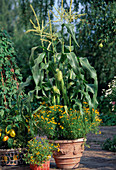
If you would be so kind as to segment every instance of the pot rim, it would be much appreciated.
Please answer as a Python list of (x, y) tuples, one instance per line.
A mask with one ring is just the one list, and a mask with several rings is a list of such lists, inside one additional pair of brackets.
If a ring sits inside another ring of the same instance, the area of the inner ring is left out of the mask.
[(49, 140), (50, 143), (72, 143), (81, 142), (85, 142), (87, 140), (84, 138), (78, 138), (80, 139), (70, 140)]
[(22, 151), (27, 149), (25, 148), (18, 148), (14, 149), (13, 148), (9, 149), (0, 149), (0, 152), (4, 151), (2, 152), (6, 151), (4, 152), (15, 151)]

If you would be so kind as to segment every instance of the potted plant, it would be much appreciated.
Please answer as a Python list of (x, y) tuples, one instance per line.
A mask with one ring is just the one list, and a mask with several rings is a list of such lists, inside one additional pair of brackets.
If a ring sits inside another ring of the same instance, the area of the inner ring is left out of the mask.
[[(15, 58), (16, 54), (9, 36), (6, 31), (2, 30), (0, 30), (0, 164), (3, 165), (16, 165), (19, 163), (23, 163), (22, 157), (23, 155), (23, 151), (25, 147), (28, 140), (30, 140), (31, 136), (31, 135), (29, 131), (28, 126), (26, 121), (28, 121), (24, 116), (24, 109), (22, 113), (17, 103), (17, 92), (19, 85), (19, 84), (22, 80), (22, 76), (18, 67), (16, 63), (16, 59)], [(23, 93), (18, 97), (22, 99), (24, 97)]]
[[(59, 160), (55, 158), (58, 168), (74, 168), (78, 167), (80, 159), (82, 155), (83, 149), (83, 144), (85, 140), (87, 133), (91, 131), (97, 131), (97, 127), (100, 122), (98, 115), (98, 111), (96, 110), (97, 104), (97, 85), (98, 85), (96, 72), (87, 59), (78, 56), (75, 51), (79, 48), (75, 35), (75, 26), (73, 21), (80, 18), (80, 22), (82, 22), (84, 14), (73, 13), (72, 6), (72, 0), (71, 0), (69, 12), (63, 8), (63, 0), (61, 8), (56, 9), (57, 14), (51, 11), (57, 19), (55, 22), (50, 19), (50, 15), (48, 11), (49, 22), (44, 26), (43, 20), (41, 26), (37, 16), (32, 6), (31, 7), (33, 11), (37, 21), (37, 25), (34, 24), (32, 20), (30, 20), (33, 25), (33, 29), (28, 30), (27, 32), (34, 32), (40, 37), (42, 45), (43, 53), (38, 54), (38, 47), (33, 47), (29, 62), (32, 73), (32, 76), (35, 83), (35, 89), (29, 93), (32, 94), (28, 97), (35, 96), (39, 103), (38, 107), (34, 110), (33, 109), (33, 114), (36, 124), (41, 134), (47, 135), (48, 139), (51, 139), (55, 141), (55, 143), (60, 143), (59, 152), (54, 152), (54, 157), (56, 156)], [(63, 149), (68, 147), (69, 143), (73, 144), (66, 151)], [(58, 29), (55, 24), (53, 24), (58, 22)], [(65, 157), (66, 159), (65, 163), (63, 162)], [(66, 147), (62, 144), (66, 143)], [(77, 142), (76, 146), (74, 144)], [(72, 156), (70, 159), (70, 155)]]
[(39, 139), (34, 138), (29, 141), (28, 140), (27, 148), (27, 152), (24, 156), (24, 159), (26, 163), (30, 164), (30, 169), (35, 170), (47, 170), (45, 169), (49, 170), (50, 165), (50, 161), (51, 155), (53, 150), (56, 150), (58, 146), (57, 145), (49, 144), (48, 140), (45, 138), (37, 138)]

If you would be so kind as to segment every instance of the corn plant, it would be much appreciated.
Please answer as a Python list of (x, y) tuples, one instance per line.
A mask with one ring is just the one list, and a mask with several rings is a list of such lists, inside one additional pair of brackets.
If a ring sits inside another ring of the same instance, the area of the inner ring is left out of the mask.
[[(97, 102), (96, 98), (97, 96), (97, 85), (98, 85), (96, 72), (92, 66), (89, 63), (87, 59), (75, 55), (75, 50), (79, 45), (76, 39), (75, 34), (75, 26), (73, 23), (74, 20), (77, 20), (86, 14), (79, 15), (78, 13), (74, 13), (72, 9), (72, 0), (71, 0), (70, 7), (69, 11), (66, 11), (63, 7), (63, 0), (62, 1), (61, 8), (57, 9), (54, 6), (56, 13), (52, 11), (48, 12), (48, 16), (49, 20), (45, 25), (43, 21), (40, 26), (40, 21), (37, 16), (32, 6), (31, 7), (35, 16), (37, 22), (37, 26), (32, 20), (29, 21), (33, 24), (33, 29), (28, 30), (27, 32), (34, 32), (38, 37), (41, 41), (41, 46), (33, 47), (32, 50), (29, 61), (30, 67), (32, 72), (32, 76), (35, 83), (35, 89), (31, 93), (31, 94), (36, 92), (36, 97), (40, 102), (44, 101), (50, 105), (63, 105), (67, 114), (69, 108), (74, 108), (72, 109), (80, 110), (81, 114), (84, 114), (83, 107), (83, 102), (87, 102), (91, 111), (93, 107), (95, 109)], [(42, 48), (44, 52), (40, 53), (35, 58), (35, 52), (38, 48)], [(55, 21), (50, 19), (50, 12), (56, 17)], [(56, 24), (57, 22), (59, 26), (56, 31)], [(92, 114), (92, 119), (94, 119), (94, 114)], [(40, 109), (41, 105), (35, 112)]]

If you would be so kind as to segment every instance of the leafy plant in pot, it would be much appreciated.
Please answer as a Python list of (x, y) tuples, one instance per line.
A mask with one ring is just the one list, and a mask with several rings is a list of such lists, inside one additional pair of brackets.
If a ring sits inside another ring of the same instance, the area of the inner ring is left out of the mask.
[[(41, 27), (38, 19), (32, 6), (31, 7), (34, 13), (37, 22), (37, 26), (30, 20), (34, 28), (27, 31), (27, 32), (34, 32), (40, 37), (42, 45), (43, 53), (36, 55), (34, 52), (40, 47), (33, 47), (29, 62), (32, 73), (32, 76), (35, 83), (35, 89), (29, 93), (34, 95), (35, 95), (40, 104), (37, 109), (33, 111), (33, 115), (36, 123), (36, 126), (39, 130), (41, 134), (47, 135), (48, 139), (52, 139), (56, 142), (60, 143), (59, 152), (55, 152), (54, 155), (58, 168), (74, 168), (78, 167), (79, 162), (82, 155), (83, 149), (83, 144), (87, 133), (91, 131), (97, 131), (97, 127), (100, 123), (99, 114), (96, 109), (97, 101), (96, 99), (97, 95), (97, 85), (98, 85), (96, 72), (92, 66), (89, 63), (87, 59), (75, 55), (75, 48), (79, 48), (75, 35), (75, 27), (72, 21), (84, 16), (84, 14), (73, 13), (72, 8), (72, 2), (71, 0), (69, 12), (63, 8), (63, 0), (61, 8), (56, 9), (57, 15), (52, 12), (57, 19), (55, 22), (50, 19), (50, 15), (48, 11), (49, 22), (44, 26), (43, 21)], [(72, 145), (71, 149), (64, 150), (64, 142), (67, 148), (70, 142)], [(58, 22), (60, 26), (56, 31), (54, 23)], [(67, 159), (64, 163), (59, 161), (64, 157)], [(75, 160), (75, 163), (69, 162), (70, 154), (72, 156), (70, 160)], [(80, 142), (78, 143), (75, 146), (76, 141)], [(57, 161), (56, 157), (59, 159)]]
[(27, 152), (24, 156), (24, 161), (25, 159), (26, 163), (29, 163), (30, 165), (30, 169), (35, 170), (35, 169), (38, 170), (47, 170), (45, 169), (49, 170), (50, 165), (50, 161), (51, 155), (53, 150), (56, 150), (58, 146), (57, 145), (49, 144), (49, 141), (45, 138), (37, 138), (39, 139), (34, 138), (29, 141), (28, 140), (27, 148)]
[[(6, 31), (2, 30), (0, 30), (0, 161), (1, 165), (14, 165), (18, 164), (19, 160), (19, 156), (21, 158), (20, 162), (21, 164), (22, 158), (22, 154), (23, 150), (22, 148), (26, 147), (27, 139), (28, 141), (31, 137), (30, 131), (29, 133), (26, 121), (23, 117), (23, 112), (20, 112), (20, 110), (17, 104), (17, 92), (19, 85), (19, 84), (22, 80), (22, 76), (18, 67), (15, 58), (16, 54), (9, 36)], [(23, 98), (23, 94), (19, 96), (19, 98)]]

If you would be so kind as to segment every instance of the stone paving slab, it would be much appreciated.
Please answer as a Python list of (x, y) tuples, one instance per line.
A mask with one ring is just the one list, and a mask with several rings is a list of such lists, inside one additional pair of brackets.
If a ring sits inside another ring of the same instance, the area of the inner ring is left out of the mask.
[[(116, 170), (116, 153), (102, 150), (101, 146), (106, 139), (110, 137), (111, 138), (114, 136), (112, 135), (116, 135), (116, 126), (111, 126), (113, 127), (100, 127), (101, 134), (96, 135), (94, 134), (89, 134), (87, 137), (87, 144), (91, 145), (90, 146), (90, 148), (85, 147), (85, 152), (84, 150), (83, 157), (81, 159), (79, 167), (78, 166), (77, 170)], [(3, 166), (5, 167), (0, 167), (0, 170), (30, 170), (29, 166)], [(53, 158), (52, 157), (51, 162), (50, 170), (56, 170), (59, 168), (57, 168)]]

